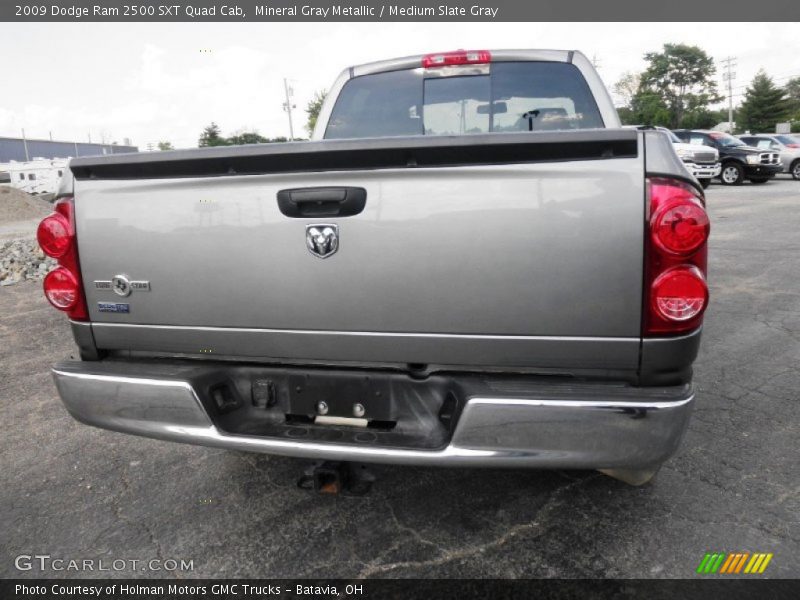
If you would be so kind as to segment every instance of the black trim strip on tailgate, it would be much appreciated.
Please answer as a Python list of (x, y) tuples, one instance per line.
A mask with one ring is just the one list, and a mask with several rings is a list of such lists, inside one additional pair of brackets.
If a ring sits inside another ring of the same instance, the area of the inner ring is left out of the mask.
[(483, 134), (463, 136), (427, 136), (265, 144), (231, 147), (221, 147), (148, 153), (136, 153), (71, 159), (70, 168), (77, 179), (145, 179), (305, 172), (504, 164), (636, 157), (638, 152), (637, 130), (601, 129), (510, 134)]

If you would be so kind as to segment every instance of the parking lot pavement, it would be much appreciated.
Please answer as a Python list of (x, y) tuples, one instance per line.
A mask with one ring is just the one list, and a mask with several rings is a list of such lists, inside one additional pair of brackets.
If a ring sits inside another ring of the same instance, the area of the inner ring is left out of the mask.
[[(800, 183), (783, 178), (771, 183), (730, 188), (714, 185), (707, 191), (712, 223), (709, 274), (712, 302), (696, 367), (697, 407), (681, 451), (665, 465), (653, 485), (634, 489), (595, 472), (557, 472), (376, 468), (379, 479), (371, 495), (359, 498), (319, 496), (299, 490), (294, 483), (305, 462), (159, 442), (89, 428), (73, 421), (61, 406), (48, 373), (49, 365), (73, 351), (65, 319), (45, 303), (38, 284), (26, 283), (0, 289), (0, 400), (5, 426), (0, 440), (1, 576), (38, 576), (39, 570), (15, 571), (14, 558), (21, 554), (43, 554), (70, 559), (181, 559), (193, 561), (194, 570), (170, 573), (175, 576), (348, 577), (691, 577), (706, 551), (774, 552), (766, 577), (797, 577), (800, 564), (800, 462), (797, 455), (800, 436), (800, 271)], [(130, 571), (127, 565), (121, 572), (84, 572), (83, 576), (164, 576), (164, 571)], [(76, 573), (47, 571), (46, 576), (68, 576)]]

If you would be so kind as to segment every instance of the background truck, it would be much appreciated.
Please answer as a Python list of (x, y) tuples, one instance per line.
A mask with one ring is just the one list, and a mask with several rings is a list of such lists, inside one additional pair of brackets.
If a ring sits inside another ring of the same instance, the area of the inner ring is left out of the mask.
[(783, 172), (791, 174), (794, 180), (800, 180), (800, 139), (789, 134), (746, 134), (738, 137), (745, 143), (760, 150), (768, 150), (779, 153), (781, 163), (783, 168)]
[(677, 155), (683, 162), (685, 168), (700, 182), (701, 186), (705, 189), (710, 185), (712, 179), (720, 175), (721, 171), (721, 164), (719, 158), (719, 152), (713, 147), (697, 144), (684, 143), (671, 131), (663, 127), (656, 127), (656, 129), (666, 134), (672, 142)]
[(81, 359), (61, 362), (53, 368), (56, 386), (70, 414), (89, 425), (166, 440), (324, 460), (428, 465), (599, 469), (631, 483), (645, 483), (680, 444), (694, 400), (691, 376), (708, 296), (705, 274), (709, 223), (700, 186), (687, 172), (663, 132), (623, 130), (606, 89), (585, 56), (573, 51), (457, 51), (373, 63), (344, 70), (322, 108), (313, 141), (73, 159), (54, 214), (44, 219), (37, 234), (42, 248), (61, 263), (43, 282), (49, 301), (68, 314)]
[(695, 130), (675, 130), (675, 135), (682, 141), (691, 144), (710, 146), (718, 150), (722, 166), (720, 177), (721, 182), (726, 185), (741, 185), (746, 179), (753, 183), (760, 184), (766, 182), (782, 170), (779, 154), (770, 150), (766, 152), (750, 146), (739, 139), (729, 134), (715, 131)]

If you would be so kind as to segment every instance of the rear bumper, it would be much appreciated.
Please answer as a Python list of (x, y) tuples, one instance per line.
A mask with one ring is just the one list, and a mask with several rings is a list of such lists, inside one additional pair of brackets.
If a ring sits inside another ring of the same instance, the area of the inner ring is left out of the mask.
[[(353, 428), (340, 429), (314, 425), (273, 427), (269, 433), (231, 432), (229, 416), (217, 414), (208, 391), (218, 381), (234, 381), (237, 389), (252, 376), (251, 368), (211, 364), (67, 361), (54, 366), (53, 373), (57, 389), (68, 411), (80, 422), (98, 427), (163, 440), (304, 458), (418, 465), (557, 468), (644, 468), (659, 465), (677, 449), (688, 422), (695, 396), (690, 385), (650, 388), (601, 383), (568, 383), (516, 378), (512, 380), (467, 375), (438, 377), (437, 383), (431, 383), (430, 398), (435, 396), (434, 386), (452, 385), (458, 387), (460, 407), (440, 445), (432, 448), (387, 445), (378, 441), (368, 428), (352, 436)], [(393, 390), (405, 385), (418, 386), (412, 396), (425, 399), (425, 382), (397, 381), (406, 375), (391, 375)], [(414, 409), (415, 418), (427, 410), (421, 405)], [(253, 407), (242, 407), (243, 416)]]

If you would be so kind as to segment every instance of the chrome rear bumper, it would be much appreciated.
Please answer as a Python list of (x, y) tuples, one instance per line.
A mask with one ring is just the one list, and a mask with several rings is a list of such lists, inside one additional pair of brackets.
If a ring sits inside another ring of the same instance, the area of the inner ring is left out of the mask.
[(69, 361), (54, 366), (53, 373), (57, 389), (68, 411), (79, 421), (97, 427), (164, 440), (303, 458), (420, 465), (558, 468), (629, 469), (653, 467), (663, 462), (677, 449), (688, 422), (695, 396), (690, 385), (661, 388), (633, 388), (625, 385), (532, 383), (523, 389), (518, 385), (502, 394), (468, 393), (463, 399), (463, 406), (447, 443), (441, 448), (422, 449), (376, 445), (365, 435), (363, 441), (333, 442), (295, 437), (303, 432), (279, 436), (236, 434), (224, 431), (204, 395), (210, 378), (229, 377), (221, 366), (124, 362), (91, 362)]

